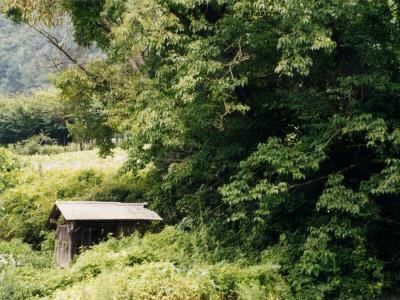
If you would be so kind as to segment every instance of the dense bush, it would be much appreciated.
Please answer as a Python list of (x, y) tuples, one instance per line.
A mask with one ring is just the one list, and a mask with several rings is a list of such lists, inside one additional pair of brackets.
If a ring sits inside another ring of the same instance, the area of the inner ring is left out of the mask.
[(20, 164), (16, 158), (16, 157), (4, 149), (0, 147), (0, 194), (15, 183), (16, 179), (13, 174), (15, 170), (19, 169)]
[[(6, 153), (4, 149), (0, 154), (1, 169), (0, 178), (0, 187), (4, 187), (1, 199), (0, 238), (8, 238), (17, 237), (32, 244), (36, 250), (47, 237), (44, 227), (48, 216), (55, 201), (60, 200), (136, 201), (140, 201), (138, 191), (134, 189), (133, 178), (127, 174), (118, 176), (115, 174), (115, 170), (120, 165), (120, 161), (115, 161), (111, 158), (105, 161), (98, 159), (98, 169), (96, 169), (95, 160), (91, 160), (92, 164), (88, 167), (80, 165), (79, 156), (82, 163), (96, 155), (96, 151), (70, 152), (53, 155), (17, 156), (23, 165), (20, 169), (14, 159), (9, 159), (10, 155), (5, 156)], [(66, 168), (65, 163), (71, 167)], [(105, 170), (101, 167), (105, 164)]]
[[(253, 266), (237, 263), (211, 263), (194, 255), (201, 251), (196, 245), (192, 245), (195, 235), (183, 234), (172, 228), (168, 228), (160, 234), (146, 236), (141, 240), (136, 237), (131, 238), (130, 246), (115, 250), (109, 247), (100, 252), (96, 247), (94, 251), (86, 253), (79, 258), (73, 270), (79, 274), (92, 273), (86, 280), (73, 284), (65, 291), (60, 291), (55, 294), (60, 299), (76, 298), (93, 299), (110, 299), (111, 295), (116, 299), (249, 299), (290, 299), (289, 289), (277, 272), (279, 266), (269, 264)], [(193, 252), (185, 251), (185, 247)], [(127, 244), (126, 240), (121, 242)], [(112, 267), (107, 269), (107, 265)]]
[(40, 294), (41, 288), (49, 277), (48, 276), (58, 271), (54, 268), (52, 252), (43, 248), (41, 252), (33, 251), (29, 245), (19, 240), (14, 239), (10, 241), (0, 241), (0, 276), (1, 280), (0, 289), (0, 299), (26, 299), (35, 295)]
[(15, 186), (9, 185), (2, 195), (2, 207), (3, 215), (0, 219), (1, 238), (18, 237), (32, 244), (36, 250), (32, 250), (32, 246), (14, 238), (8, 242), (0, 242), (0, 299), (91, 299), (220, 299), (291, 299), (290, 288), (279, 273), (280, 266), (273, 263), (274, 258), (270, 256), (259, 263), (240, 257), (239, 249), (235, 249), (236, 255), (229, 257), (237, 260), (226, 260), (229, 256), (225, 255), (230, 249), (221, 249), (217, 242), (207, 238), (207, 229), (196, 232), (184, 231), (190, 227), (185, 221), (179, 228), (169, 227), (157, 234), (147, 234), (143, 237), (135, 235), (118, 240), (113, 238), (96, 246), (80, 255), (70, 269), (62, 270), (54, 265), (52, 251), (54, 243), (54, 235), (43, 230), (46, 219), (53, 204), (56, 199), (118, 201), (141, 200), (140, 192), (145, 186), (145, 175), (138, 178), (131, 173), (117, 174), (92, 169), (50, 170), (46, 171), (31, 168), (29, 161), (25, 160), (25, 166), (13, 171), (17, 181)]
[(28, 246), (18, 241), (0, 243), (0, 254), (17, 253), (19, 263), (12, 264), (0, 270), (4, 284), (0, 286), (0, 295), (5, 299), (29, 299), (35, 296), (50, 299), (156, 299), (199, 299), (228, 299), (259, 300), (291, 299), (290, 289), (278, 272), (279, 266), (267, 261), (256, 266), (244, 261), (235, 263), (210, 261), (207, 257), (212, 256), (204, 246), (201, 237), (195, 233), (186, 233), (173, 227), (168, 227), (159, 234), (147, 234), (142, 238), (136, 235), (118, 240), (112, 238), (84, 252), (70, 269), (62, 270), (52, 267), (49, 254), (45, 252), (41, 254), (30, 250)]
[(42, 132), (41, 134), (32, 136), (26, 140), (16, 142), (15, 144), (8, 144), (8, 148), (13, 152), (20, 155), (32, 155), (36, 154), (43, 155), (47, 155), (61, 153), (69, 150), (71, 148), (64, 146), (59, 146), (55, 140), (44, 134)]
[(140, 202), (146, 200), (144, 197), (144, 193), (145, 185), (132, 174), (133, 173), (127, 172), (129, 173), (123, 173), (108, 177), (102, 182), (102, 184), (95, 187), (86, 195), (86, 200), (101, 201), (129, 202)]
[(22, 141), (42, 133), (62, 144), (66, 144), (69, 140), (66, 125), (66, 120), (65, 111), (56, 93), (52, 91), (37, 91), (29, 95), (22, 95), (6, 98), (0, 96), (0, 104), (2, 108), (0, 112), (0, 145), (5, 145)]
[(21, 267), (28, 265), (38, 269), (42, 268), (53, 267), (53, 260), (50, 249), (41, 249), (41, 252), (33, 251), (29, 244), (25, 243), (17, 239), (13, 239), (9, 241), (0, 241), (0, 253), (1, 257), (0, 270), (8, 266)]
[(18, 181), (16, 186), (4, 192), (1, 203), (3, 216), (0, 220), (0, 236), (4, 238), (17, 237), (38, 246), (43, 240), (44, 228), (48, 216), (55, 201), (59, 199), (80, 200), (95, 186), (101, 183), (104, 175), (100, 172), (90, 170), (62, 172), (57, 171), (39, 172), (27, 172), (25, 168), (18, 176)]
[[(376, 0), (288, 1), (240, 0), (132, 0), (98, 1), (93, 5), (87, 1), (65, 0), (43, 1), (5, 0), (7, 12), (28, 22), (57, 22), (65, 13), (71, 16), (77, 42), (86, 47), (95, 42), (107, 54), (84, 66), (76, 65), (61, 72), (55, 81), (64, 104), (69, 108), (74, 118), (72, 130), (81, 139), (95, 141), (103, 155), (109, 153), (115, 143), (115, 134), (129, 132), (125, 145), (131, 158), (124, 168), (143, 181), (137, 184), (140, 196), (151, 201), (167, 222), (178, 223), (185, 217), (187, 227), (203, 233), (204, 244), (222, 254), (230, 249), (252, 261), (273, 257), (281, 262), (280, 274), (286, 278), (296, 299), (374, 299), (385, 293), (399, 293), (400, 203), (400, 125), (399, 121), (400, 101), (400, 6), (398, 1)], [(77, 285), (75, 291), (79, 294), (85, 287)], [(116, 189), (118, 197), (125, 191)]]

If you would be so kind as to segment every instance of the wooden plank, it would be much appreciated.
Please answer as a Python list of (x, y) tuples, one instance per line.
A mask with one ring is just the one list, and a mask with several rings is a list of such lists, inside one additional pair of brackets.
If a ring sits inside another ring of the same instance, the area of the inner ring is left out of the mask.
[(63, 225), (59, 225), (56, 232), (55, 248), (54, 253), (55, 251), (55, 256), (56, 262), (59, 266), (63, 267), (67, 267), (69, 265), (70, 261), (70, 246), (69, 233), (68, 226), (69, 225), (65, 224)]

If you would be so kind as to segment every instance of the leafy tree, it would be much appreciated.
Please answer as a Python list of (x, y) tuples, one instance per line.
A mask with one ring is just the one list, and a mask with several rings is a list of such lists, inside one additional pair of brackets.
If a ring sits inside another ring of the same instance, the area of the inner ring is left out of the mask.
[(4, 98), (0, 98), (0, 102), (2, 109), (0, 112), (0, 145), (5, 145), (25, 140), (41, 133), (47, 134), (50, 137), (57, 140), (59, 144), (64, 144), (69, 141), (68, 133), (66, 125), (67, 117), (67, 111), (59, 101), (57, 94), (53, 91), (38, 91), (30, 95), (22, 95)]
[(400, 228), (399, 181), (400, 176), (399, 85), (399, 4), (395, 1), (338, 1), (190, 0), (93, 1), (88, 16), (81, 13), (89, 3), (80, 1), (34, 1), (14, 1), (8, 2), (8, 7), (16, 10), (29, 21), (55, 20), (60, 13), (68, 12), (73, 20), (76, 40), (83, 45), (98, 44), (108, 56), (88, 64), (86, 71), (74, 66), (61, 73), (56, 81), (64, 101), (106, 154), (111, 150), (115, 134), (129, 132), (125, 147), (130, 150), (130, 162), (126, 167), (139, 177), (144, 176), (148, 185), (145, 197), (162, 212), (168, 222), (177, 222), (185, 215), (206, 228), (220, 243), (209, 247), (227, 245), (244, 248), (249, 257), (260, 258), (262, 254), (285, 252), (281, 273), (289, 280), (297, 298), (306, 299), (374, 297), (383, 291), (394, 291), (399, 283), (398, 249)]

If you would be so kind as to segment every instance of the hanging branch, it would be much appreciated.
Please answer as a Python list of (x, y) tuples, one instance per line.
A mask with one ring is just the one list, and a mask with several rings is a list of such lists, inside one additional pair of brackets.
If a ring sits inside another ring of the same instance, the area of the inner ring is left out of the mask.
[[(306, 186), (313, 183), (327, 179), (330, 176), (328, 175), (324, 175), (310, 180), (305, 182), (299, 183), (300, 184), (289, 185), (287, 188), (288, 191), (304, 186)], [(352, 164), (351, 165), (340, 170), (335, 171), (334, 173), (342, 173), (346, 171), (356, 167), (365, 161), (362, 161)]]
[(72, 56), (59, 42), (59, 41), (55, 36), (48, 32), (28, 22), (24, 21), (24, 23), (41, 35), (47, 39), (50, 43), (52, 45), (57, 49), (71, 62), (75, 65), (87, 75), (87, 76), (92, 77), (92, 75), (83, 65), (79, 63), (77, 59)]

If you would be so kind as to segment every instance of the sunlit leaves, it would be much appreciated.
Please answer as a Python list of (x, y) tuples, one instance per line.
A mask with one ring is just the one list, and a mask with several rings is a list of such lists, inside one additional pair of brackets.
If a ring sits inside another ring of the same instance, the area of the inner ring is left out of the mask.
[(0, 193), (1, 193), (6, 189), (12, 186), (15, 182), (15, 178), (13, 175), (13, 171), (19, 168), (19, 164), (17, 160), (12, 154), (5, 150), (0, 148)]
[[(126, 134), (125, 146), (130, 150), (130, 159), (125, 168), (146, 182), (146, 197), (162, 210), (171, 222), (179, 221), (182, 216), (188, 216), (202, 225), (207, 224), (220, 241), (245, 249), (255, 259), (260, 250), (271, 247), (290, 248), (285, 273), (299, 299), (374, 297), (382, 290), (382, 268), (398, 271), (393, 253), (399, 246), (396, 236), (400, 219), (398, 212), (399, 132), (399, 27), (386, 1), (332, 0), (328, 1), (172, 0), (132, 0), (114, 14), (104, 48), (106, 55), (89, 66), (90, 75), (73, 68), (60, 75), (57, 82), (65, 102), (74, 108), (75, 123), (99, 143), (105, 153), (112, 144), (113, 133)], [(95, 22), (109, 17), (111, 2), (97, 3), (86, 20), (79, 1), (69, 1), (81, 42), (92, 43), (96, 35)], [(281, 245), (281, 236), (286, 236), (285, 245)], [(399, 280), (389, 274), (394, 283)]]
[(326, 188), (320, 198), (316, 206), (317, 210), (324, 210), (329, 213), (344, 213), (352, 215), (360, 215), (362, 209), (368, 201), (367, 195), (360, 193), (355, 192), (347, 188), (341, 184), (343, 180), (343, 175), (333, 175), (328, 178), (328, 180), (326, 184)]

